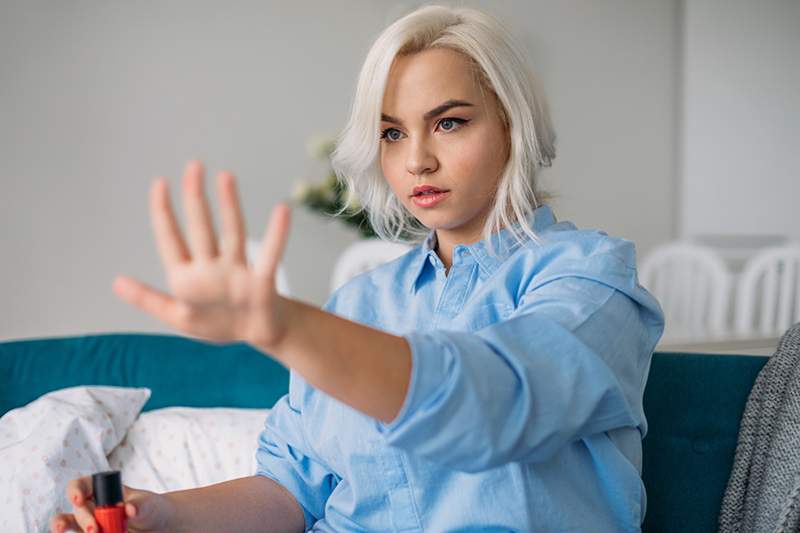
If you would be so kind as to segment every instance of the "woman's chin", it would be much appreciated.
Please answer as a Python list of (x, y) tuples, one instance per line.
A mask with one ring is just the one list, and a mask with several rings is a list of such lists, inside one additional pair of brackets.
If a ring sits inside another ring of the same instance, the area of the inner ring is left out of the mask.
[(449, 218), (445, 216), (437, 216), (430, 213), (416, 214), (415, 212), (415, 218), (423, 225), (430, 230), (435, 230), (439, 229), (443, 230), (449, 228)]

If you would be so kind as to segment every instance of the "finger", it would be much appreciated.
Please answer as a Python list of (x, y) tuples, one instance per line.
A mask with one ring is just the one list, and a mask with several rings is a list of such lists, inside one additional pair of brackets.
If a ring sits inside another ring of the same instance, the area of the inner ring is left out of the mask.
[(256, 265), (256, 273), (263, 279), (267, 281), (269, 285), (274, 286), (277, 269), (282, 257), (288, 237), (288, 233), (290, 222), (290, 209), (285, 203), (279, 203), (273, 209), (263, 242), (260, 258)]
[(127, 517), (132, 518), (136, 518), (140, 513), (139, 506), (140, 505), (128, 502), (124, 504)]
[(188, 309), (183, 303), (176, 300), (169, 295), (131, 278), (124, 276), (117, 276), (114, 280), (112, 287), (115, 293), (127, 303), (148, 313), (179, 330), (183, 330), (187, 327), (186, 320), (186, 313)]
[(210, 208), (205, 197), (203, 177), (204, 169), (202, 163), (194, 160), (188, 162), (186, 166), (183, 180), (184, 196), (184, 207), (187, 218), (189, 240), (192, 257), (208, 259), (218, 256), (217, 245)]
[(88, 506), (74, 507), (74, 516), (75, 520), (78, 524), (80, 531), (84, 531), (88, 533), (98, 533), (99, 529), (96, 521), (93, 515), (92, 509)]
[(179, 263), (190, 260), (190, 255), (173, 212), (169, 195), (168, 185), (166, 179), (159, 177), (152, 183), (150, 191), (150, 205), (151, 221), (159, 253), (165, 269), (169, 270)]
[(125, 485), (123, 485), (123, 499), (125, 502), (125, 509), (126, 513), (130, 518), (141, 514), (141, 507), (144, 502), (151, 494), (141, 490), (132, 488)]
[(148, 529), (154, 522), (158, 521), (159, 511), (156, 506), (154, 495), (150, 494), (142, 494), (140, 493), (130, 501), (125, 502), (125, 513), (129, 520), (128, 525), (135, 528)]
[(93, 494), (92, 483), (92, 478), (89, 476), (84, 476), (79, 478), (69, 480), (66, 489), (67, 496), (69, 500), (73, 505), (78, 506), (84, 505), (91, 500)]
[(51, 519), (50, 528), (51, 533), (63, 533), (69, 529), (79, 531), (80, 527), (72, 514), (60, 513), (55, 516)]
[(234, 175), (228, 172), (221, 172), (218, 176), (218, 193), (221, 205), (221, 215), (223, 223), (223, 230), (221, 240), (221, 254), (236, 263), (246, 264), (245, 241), (246, 232), (244, 219), (240, 206), (236, 181)]

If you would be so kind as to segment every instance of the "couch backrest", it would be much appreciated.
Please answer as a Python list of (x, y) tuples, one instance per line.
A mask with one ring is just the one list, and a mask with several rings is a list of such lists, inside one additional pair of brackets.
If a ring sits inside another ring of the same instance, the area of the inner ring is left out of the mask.
[(717, 532), (717, 518), (733, 461), (741, 417), (750, 391), (758, 373), (769, 358), (762, 356), (656, 353), (653, 358), (644, 398), (644, 408), (648, 423), (648, 432), (643, 442), (643, 476), (648, 498), (644, 527), (644, 533), (669, 532)]
[(0, 414), (25, 404), (52, 390), (79, 385), (107, 385), (150, 388), (152, 392), (144, 411), (170, 406), (268, 408), (288, 391), (289, 373), (284, 367), (246, 343), (219, 345), (177, 335), (131, 334), (104, 334), (0, 342)]

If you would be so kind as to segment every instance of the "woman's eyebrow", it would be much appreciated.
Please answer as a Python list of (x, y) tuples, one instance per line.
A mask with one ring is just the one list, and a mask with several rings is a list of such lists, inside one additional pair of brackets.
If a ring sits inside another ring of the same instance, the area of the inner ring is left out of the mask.
[[(424, 114), (424, 119), (427, 121), (455, 107), (472, 107), (474, 104), (461, 100), (450, 99), (429, 111)], [(381, 120), (383, 121), (402, 125), (402, 121), (396, 118), (386, 114), (381, 114)]]

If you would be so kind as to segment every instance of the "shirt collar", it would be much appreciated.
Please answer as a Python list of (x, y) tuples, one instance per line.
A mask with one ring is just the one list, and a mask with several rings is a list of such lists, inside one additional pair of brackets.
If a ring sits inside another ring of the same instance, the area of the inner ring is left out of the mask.
[[(469, 245), (457, 245), (454, 249), (454, 256), (460, 249), (464, 249), (474, 257), (480, 268), (481, 277), (489, 277), (520, 245), (509, 228), (504, 228), (492, 235), (491, 239), (495, 252), (494, 256), (490, 253), (488, 241), (485, 239)], [(435, 230), (431, 230), (421, 244), (417, 260), (412, 267), (412, 275), (410, 287), (410, 292), (415, 292), (420, 278), (426, 266), (430, 261), (429, 256), (435, 256), (432, 261), (440, 261), (435, 251), (437, 243), (437, 238)], [(545, 229), (556, 222), (552, 209), (545, 204), (534, 210), (528, 215), (527, 220), (530, 226), (537, 235)], [(522, 238), (525, 243), (530, 238), (525, 234), (521, 233)], [(515, 223), (513, 228), (519, 228), (521, 224)]]

